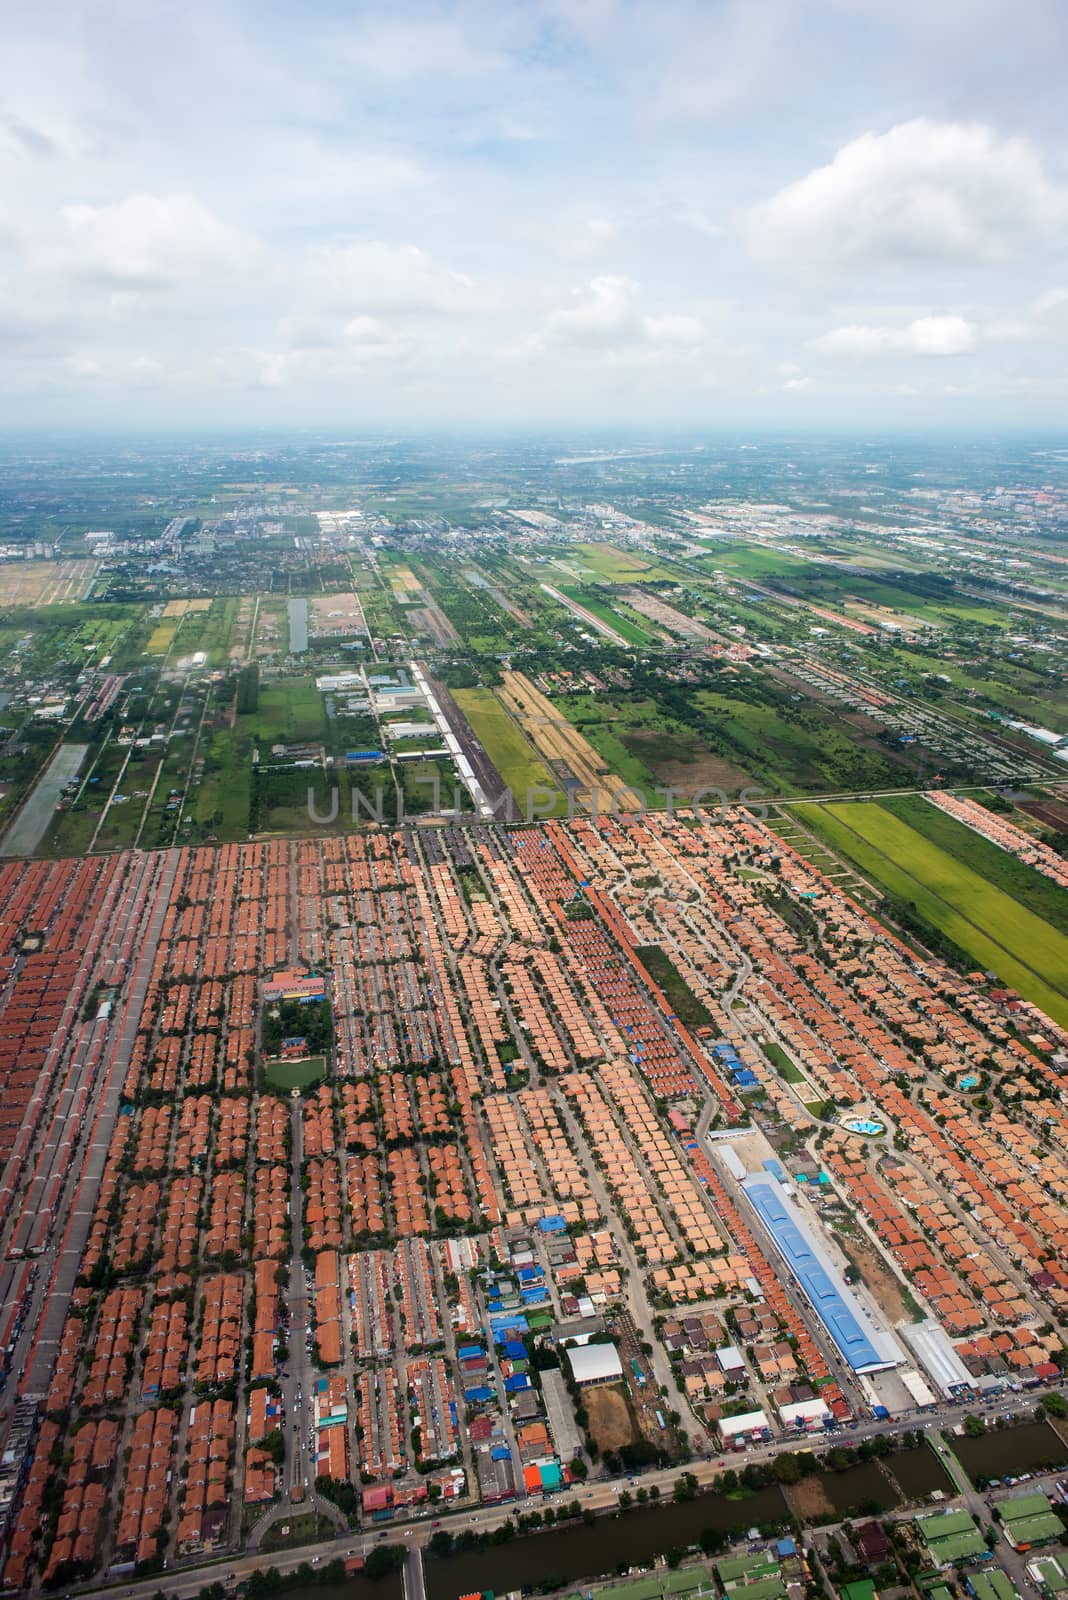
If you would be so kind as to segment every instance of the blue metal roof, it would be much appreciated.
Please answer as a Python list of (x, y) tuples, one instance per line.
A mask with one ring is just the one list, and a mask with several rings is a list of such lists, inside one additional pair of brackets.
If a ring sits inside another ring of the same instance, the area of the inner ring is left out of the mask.
[(894, 1364), (892, 1359), (880, 1353), (844, 1297), (842, 1289), (817, 1254), (809, 1237), (791, 1214), (779, 1185), (771, 1179), (758, 1174), (745, 1180), (742, 1187), (776, 1244), (789, 1270), (798, 1281), (812, 1306), (847, 1363), (856, 1372), (880, 1369)]

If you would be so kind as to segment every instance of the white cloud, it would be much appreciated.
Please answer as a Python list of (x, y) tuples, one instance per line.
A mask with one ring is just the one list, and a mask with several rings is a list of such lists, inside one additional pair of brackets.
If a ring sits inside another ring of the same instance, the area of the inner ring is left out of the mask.
[(957, 356), (971, 353), (977, 348), (977, 325), (956, 315), (920, 317), (903, 328), (854, 324), (839, 327), (812, 341), (813, 347), (826, 354), (864, 358), (876, 357), (888, 354), (907, 354), (921, 356)]
[(61, 235), (55, 249), (60, 265), (75, 275), (95, 279), (122, 288), (160, 288), (201, 276), (225, 274), (249, 268), (255, 260), (258, 245), (250, 235), (218, 218), (199, 201), (188, 195), (161, 196), (141, 192), (104, 206), (68, 205), (60, 210)]
[(591, 279), (584, 289), (574, 292), (572, 303), (549, 313), (544, 325), (544, 341), (549, 344), (610, 351), (630, 347), (694, 347), (704, 339), (704, 325), (697, 317), (685, 314), (645, 315), (640, 308), (640, 287), (634, 279), (620, 275), (600, 275)]
[(599, 275), (590, 280), (585, 289), (574, 293), (574, 303), (551, 312), (546, 320), (545, 333), (548, 341), (581, 346), (602, 346), (631, 341), (640, 335), (640, 320), (637, 309), (638, 284), (632, 279), (621, 275)]
[(748, 239), (756, 257), (770, 264), (792, 267), (799, 261), (851, 268), (859, 263), (917, 262), (946, 259), (964, 262), (998, 261), (1022, 249), (1032, 239), (1050, 234), (1068, 218), (1068, 192), (1047, 179), (1036, 147), (1024, 138), (1001, 138), (986, 125), (917, 118), (879, 134), (868, 132), (841, 147), (828, 165), (816, 168), (753, 209), (748, 216)]
[(476, 292), (472, 279), (440, 264), (427, 252), (412, 244), (394, 245), (376, 239), (346, 244), (317, 246), (308, 257), (305, 275), (308, 289), (320, 305), (330, 305), (355, 312), (391, 311), (398, 312), (476, 312), (485, 302)]

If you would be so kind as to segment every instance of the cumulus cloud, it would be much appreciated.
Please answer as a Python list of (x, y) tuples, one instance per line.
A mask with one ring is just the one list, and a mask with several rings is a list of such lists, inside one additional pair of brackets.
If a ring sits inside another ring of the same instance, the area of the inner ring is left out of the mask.
[(1037, 237), (1048, 235), (1068, 219), (1068, 192), (1046, 177), (1038, 150), (1025, 138), (1003, 138), (984, 124), (939, 121), (923, 117), (899, 124), (880, 134), (868, 132), (842, 146), (831, 161), (790, 184), (748, 213), (748, 238), (755, 256), (770, 264), (792, 265), (800, 261), (851, 267), (861, 262), (998, 261)]
[(412, 244), (397, 245), (376, 240), (318, 246), (312, 250), (306, 261), (305, 279), (309, 292), (322, 304), (364, 312), (476, 312), (482, 304), (471, 278), (446, 267), (424, 250)]
[(704, 327), (699, 318), (686, 314), (649, 315), (640, 311), (640, 285), (634, 280), (624, 275), (600, 275), (591, 279), (583, 289), (575, 292), (571, 303), (551, 311), (545, 321), (544, 340), (550, 344), (609, 351), (632, 346), (695, 346), (704, 338)]
[(139, 193), (103, 206), (69, 205), (60, 210), (61, 234), (56, 247), (62, 265), (74, 275), (109, 283), (118, 288), (161, 288), (200, 276), (239, 271), (251, 266), (257, 254), (257, 243), (250, 235), (217, 217), (197, 199), (187, 195), (158, 195)]
[(977, 325), (955, 314), (920, 318), (901, 328), (855, 324), (846, 325), (832, 330), (813, 341), (813, 347), (829, 355), (868, 358), (892, 354), (924, 356), (959, 356), (973, 352), (977, 348), (978, 332)]

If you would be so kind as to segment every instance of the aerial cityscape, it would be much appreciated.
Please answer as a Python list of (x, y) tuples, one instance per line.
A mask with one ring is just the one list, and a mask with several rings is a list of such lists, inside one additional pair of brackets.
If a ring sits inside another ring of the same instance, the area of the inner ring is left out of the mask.
[(1068, 1360), (1068, 748), (1065, 452), (1051, 448), (764, 439), (341, 441), (8, 446), (0, 468), (0, 599), (3, 1174), (0, 1490), (6, 1592), (192, 1594), (328, 1581), (432, 1599), (529, 1587), (568, 1593), (606, 1573), (639, 1596), (713, 1588), (742, 1600), (824, 1590), (1034, 1596), (1068, 1589), (1068, 1405), (1062, 1391)]
[(0, 57), (0, 1600), (1068, 1600), (1068, 5), (1054, 0), (234, 0), (41, 0), (5, 9)]

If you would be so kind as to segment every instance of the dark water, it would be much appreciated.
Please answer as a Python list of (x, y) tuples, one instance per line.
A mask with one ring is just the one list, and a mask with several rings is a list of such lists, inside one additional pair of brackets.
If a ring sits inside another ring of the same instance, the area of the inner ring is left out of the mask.
[(819, 1480), (829, 1503), (843, 1517), (877, 1505), (880, 1513), (894, 1509), (901, 1501), (891, 1481), (875, 1462), (857, 1463), (841, 1473), (824, 1473)]
[(897, 1451), (886, 1458), (884, 1463), (901, 1489), (907, 1502), (926, 1499), (939, 1490), (950, 1495), (956, 1490), (951, 1478), (931, 1447), (922, 1446), (915, 1449)]
[(703, 1529), (711, 1526), (731, 1534), (764, 1523), (781, 1523), (790, 1516), (781, 1490), (769, 1487), (737, 1500), (707, 1493), (690, 1502), (633, 1508), (615, 1517), (599, 1517), (593, 1526), (579, 1525), (514, 1541), (509, 1545), (425, 1561), (426, 1585), (430, 1600), (451, 1600), (473, 1591), (489, 1589), (498, 1592), (555, 1577), (570, 1583), (614, 1573), (618, 1563), (640, 1564), (675, 1546), (695, 1543)]
[(978, 1438), (956, 1437), (951, 1440), (951, 1448), (970, 1476), (1003, 1477), (1068, 1464), (1068, 1447), (1049, 1423), (1042, 1421), (990, 1432)]
[[(481, 1590), (505, 1591), (553, 1578), (572, 1585), (614, 1574), (618, 1564), (640, 1565), (673, 1547), (693, 1544), (708, 1526), (734, 1536), (760, 1524), (784, 1523), (792, 1514), (781, 1489), (772, 1486), (737, 1500), (707, 1493), (688, 1503), (635, 1507), (615, 1517), (598, 1517), (593, 1526), (577, 1525), (513, 1541), (509, 1544), (441, 1559), (423, 1557), (428, 1600), (458, 1600), (459, 1596)], [(926, 1499), (936, 1489), (952, 1494), (954, 1485), (932, 1448), (897, 1451), (883, 1459), (891, 1478), (876, 1462), (860, 1463), (842, 1473), (826, 1472), (818, 1477), (828, 1502), (841, 1517), (857, 1515), (871, 1501), (888, 1511), (906, 1501)], [(970, 1473), (1001, 1476), (1032, 1470), (1052, 1461), (1068, 1461), (1068, 1449), (1048, 1423), (1024, 1425), (978, 1439), (954, 1439), (954, 1449)], [(376, 1582), (359, 1577), (340, 1585), (286, 1591), (295, 1600), (403, 1600), (399, 1576)], [(462, 1518), (449, 1519), (450, 1531), (462, 1532)]]

